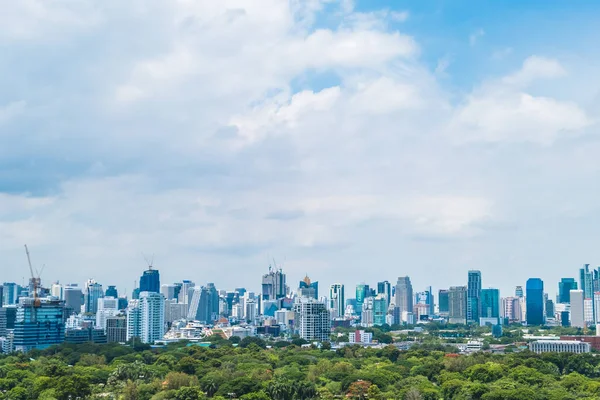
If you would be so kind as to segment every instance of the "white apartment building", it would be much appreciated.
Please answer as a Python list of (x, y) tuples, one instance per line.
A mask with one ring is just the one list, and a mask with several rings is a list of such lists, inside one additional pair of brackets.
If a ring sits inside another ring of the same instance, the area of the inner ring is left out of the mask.
[(295, 319), (295, 326), (301, 338), (311, 341), (314, 340), (324, 341), (329, 339), (331, 330), (331, 324), (330, 315), (325, 304), (317, 300), (310, 298), (299, 298), (294, 305)]
[(530, 343), (529, 347), (531, 351), (536, 353), (553, 352), (584, 353), (589, 353), (591, 350), (591, 345), (585, 342), (574, 340), (539, 340)]

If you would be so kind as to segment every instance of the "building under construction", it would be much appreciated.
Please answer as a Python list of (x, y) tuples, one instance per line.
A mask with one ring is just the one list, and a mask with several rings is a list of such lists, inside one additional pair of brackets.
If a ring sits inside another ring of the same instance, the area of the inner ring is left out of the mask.
[(34, 349), (43, 349), (53, 345), (63, 343), (65, 339), (65, 320), (64, 315), (65, 311), (64, 302), (53, 298), (43, 298), (34, 300), (34, 298), (20, 298), (17, 307), (17, 312), (14, 330), (13, 346), (15, 351), (28, 351)]

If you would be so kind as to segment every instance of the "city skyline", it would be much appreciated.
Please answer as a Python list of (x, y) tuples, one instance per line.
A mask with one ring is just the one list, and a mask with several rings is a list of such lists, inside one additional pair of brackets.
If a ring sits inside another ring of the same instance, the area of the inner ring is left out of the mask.
[(356, 282), (396, 281), (399, 276), (409, 276), (416, 291), (462, 285), (464, 270), (480, 270), (483, 289), (492, 284), (503, 296), (532, 277), (541, 277), (553, 297), (557, 282), (585, 263), (599, 261), (596, 251), (600, 217), (596, 203), (600, 109), (599, 57), (593, 49), (600, 34), (600, 3), (587, 0), (573, 2), (528, 0), (512, 4), (436, 0), (431, 2), (347, 0), (282, 1), (278, 0), (177, 1), (149, 0), (139, 7), (136, 2), (7, 1), (0, 19), (0, 40), (5, 58), (0, 68), (0, 266), (3, 280), (21, 283), (28, 275), (22, 244), (30, 245), (35, 266), (45, 265), (42, 280), (84, 283), (90, 278), (131, 291), (143, 264), (141, 253), (154, 254), (163, 282), (190, 279), (229, 288), (255, 281), (274, 256), (295, 283), (307, 274), (325, 288), (339, 280), (353, 290)]

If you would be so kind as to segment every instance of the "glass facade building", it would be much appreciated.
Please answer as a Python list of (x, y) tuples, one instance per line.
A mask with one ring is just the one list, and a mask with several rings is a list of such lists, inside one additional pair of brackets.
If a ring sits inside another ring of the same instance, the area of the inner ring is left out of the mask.
[(145, 292), (160, 293), (160, 275), (158, 270), (153, 269), (149, 269), (144, 271), (142, 276), (140, 278), (140, 284), (139, 289), (140, 293)]
[(527, 325), (544, 325), (544, 290), (543, 281), (538, 278), (529, 278), (526, 284), (526, 319)]
[(491, 288), (486, 289), (481, 289), (481, 318), (500, 318), (500, 298), (499, 289)]
[(21, 298), (16, 310), (16, 315), (13, 344), (16, 351), (28, 351), (34, 349), (44, 349), (52, 345), (63, 343), (65, 338), (65, 311), (64, 302), (60, 300), (42, 299), (38, 307), (34, 306), (34, 298)]

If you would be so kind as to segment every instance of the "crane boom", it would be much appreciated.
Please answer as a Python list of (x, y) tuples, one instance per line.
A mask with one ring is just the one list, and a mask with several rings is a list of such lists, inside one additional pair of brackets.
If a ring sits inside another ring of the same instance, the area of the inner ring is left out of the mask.
[(31, 261), (30, 256), (30, 254), (27, 246), (26, 244), (24, 245), (27, 257), (29, 267), (32, 280), (33, 279), (35, 279), (35, 277)]
[[(39, 278), (35, 276), (33, 268), (30, 257), (30, 253), (26, 244), (24, 245), (27, 257), (29, 267), (32, 281), (33, 285), (33, 290), (34, 308), (40, 307), (41, 303), (40, 299), (38, 297), (38, 284)], [(35, 319), (35, 315), (34, 313), (34, 317)]]

